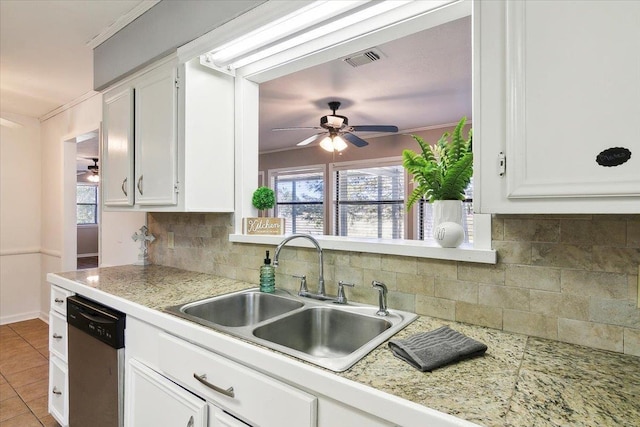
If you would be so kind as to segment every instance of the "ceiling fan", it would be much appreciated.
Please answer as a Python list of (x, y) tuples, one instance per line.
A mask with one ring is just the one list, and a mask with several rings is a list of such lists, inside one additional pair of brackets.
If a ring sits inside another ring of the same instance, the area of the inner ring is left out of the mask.
[(364, 147), (369, 143), (352, 132), (398, 132), (397, 126), (391, 125), (364, 125), (350, 126), (346, 116), (338, 115), (336, 113), (342, 103), (336, 101), (328, 102), (328, 107), (332, 110), (332, 114), (321, 117), (320, 122), (320, 126), (308, 127), (299, 127), (277, 128), (272, 129), (273, 131), (296, 130), (307, 129), (324, 130), (296, 144), (298, 146), (305, 146), (325, 135), (327, 136), (320, 141), (320, 146), (324, 149), (330, 152), (335, 151), (341, 151), (347, 147), (346, 140), (357, 147)]
[(99, 168), (98, 163), (99, 159), (97, 158), (85, 158), (94, 162), (93, 166), (92, 164), (87, 166), (88, 171), (77, 171), (77, 175), (87, 174), (88, 175), (86, 179), (91, 182), (99, 182)]

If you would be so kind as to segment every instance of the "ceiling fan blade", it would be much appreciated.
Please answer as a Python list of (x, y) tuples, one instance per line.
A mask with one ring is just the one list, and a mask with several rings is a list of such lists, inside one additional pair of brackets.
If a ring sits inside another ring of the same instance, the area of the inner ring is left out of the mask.
[(357, 132), (357, 131), (372, 132), (398, 132), (398, 127), (391, 125), (361, 125), (359, 126), (352, 126), (350, 130)]
[(305, 146), (313, 142), (319, 138), (319, 136), (324, 134), (326, 133), (319, 133), (314, 135), (313, 135), (300, 142), (295, 145), (300, 146)]
[(358, 147), (363, 147), (368, 145), (368, 142), (353, 134), (349, 133), (345, 133), (341, 135), (341, 136), (348, 141), (354, 145)]
[(272, 131), (280, 131), (299, 130), (319, 130), (323, 129), (323, 128), (316, 126), (314, 127), (295, 127), (277, 128), (273, 128)]

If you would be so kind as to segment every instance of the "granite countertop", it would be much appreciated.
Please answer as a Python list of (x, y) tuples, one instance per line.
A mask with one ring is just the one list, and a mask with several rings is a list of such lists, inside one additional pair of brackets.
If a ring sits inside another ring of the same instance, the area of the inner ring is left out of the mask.
[[(424, 374), (393, 356), (385, 342), (347, 371), (333, 374), (481, 425), (498, 426), (640, 426), (640, 358), (616, 353), (520, 335), (482, 327), (422, 316), (394, 337), (401, 338), (446, 325), (487, 345), (486, 356), (463, 361)], [(255, 284), (162, 266), (122, 266), (61, 273), (57, 275), (152, 309), (161, 310), (166, 307), (212, 296), (255, 287)]]

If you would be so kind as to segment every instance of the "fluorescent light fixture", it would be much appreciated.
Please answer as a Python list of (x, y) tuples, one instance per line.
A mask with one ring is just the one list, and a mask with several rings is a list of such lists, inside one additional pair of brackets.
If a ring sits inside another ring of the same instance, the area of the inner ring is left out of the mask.
[[(411, 2), (413, 0), (388, 0), (379, 2), (348, 15), (341, 18), (333, 19), (324, 25), (320, 25), (315, 28), (288, 39), (285, 36), (293, 34), (282, 34), (278, 37), (273, 37), (270, 42), (279, 42), (272, 46), (263, 48), (256, 52), (244, 57), (237, 55), (233, 57), (230, 55), (224, 55), (229, 57), (226, 64), (231, 69), (237, 69), (249, 64), (318, 38), (382, 14)], [(348, 3), (341, 1), (319, 2), (320, 3), (326, 3), (327, 10), (342, 3)], [(267, 46), (269, 43), (261, 42), (253, 46), (253, 49), (246, 49), (245, 52), (249, 53), (261, 47)], [(215, 63), (215, 52), (221, 51), (222, 47), (207, 54), (207, 57), (211, 59)], [(324, 16), (319, 22), (326, 20), (327, 16)], [(306, 27), (312, 26), (307, 23)], [(358, 2), (361, 4), (367, 3), (365, 2)]]
[(206, 55), (215, 64), (219, 66), (224, 65), (254, 50), (272, 43), (352, 9), (369, 2), (371, 0), (343, 1), (336, 1), (327, 0), (323, 1), (316, 1), (298, 10), (257, 29), (241, 37), (223, 45), (213, 50)]

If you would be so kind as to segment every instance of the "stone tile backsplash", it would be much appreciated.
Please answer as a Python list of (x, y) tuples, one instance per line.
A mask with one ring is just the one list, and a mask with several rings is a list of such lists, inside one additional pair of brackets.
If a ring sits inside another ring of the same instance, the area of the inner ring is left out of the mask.
[[(498, 251), (498, 263), (494, 265), (348, 252), (325, 251), (325, 277), (328, 293), (336, 294), (336, 280), (355, 282), (358, 286), (347, 290), (349, 300), (373, 304), (377, 303), (377, 294), (369, 287), (372, 279), (383, 281), (388, 285), (390, 307), (446, 319), (640, 356), (640, 311), (637, 307), (638, 266), (640, 262), (640, 215), (496, 215), (492, 221), (493, 248)], [(204, 272), (257, 284), (259, 268), (262, 263), (265, 250), (274, 248), (261, 245), (230, 243), (227, 236), (233, 231), (232, 214), (149, 213), (148, 226), (157, 239), (149, 247), (150, 259), (157, 264)], [(317, 255), (313, 250), (301, 248), (284, 248), (276, 277), (277, 286), (295, 291), (299, 281), (290, 275), (305, 273), (312, 289), (318, 277)], [(167, 232), (174, 232), (174, 249), (167, 248)]]

